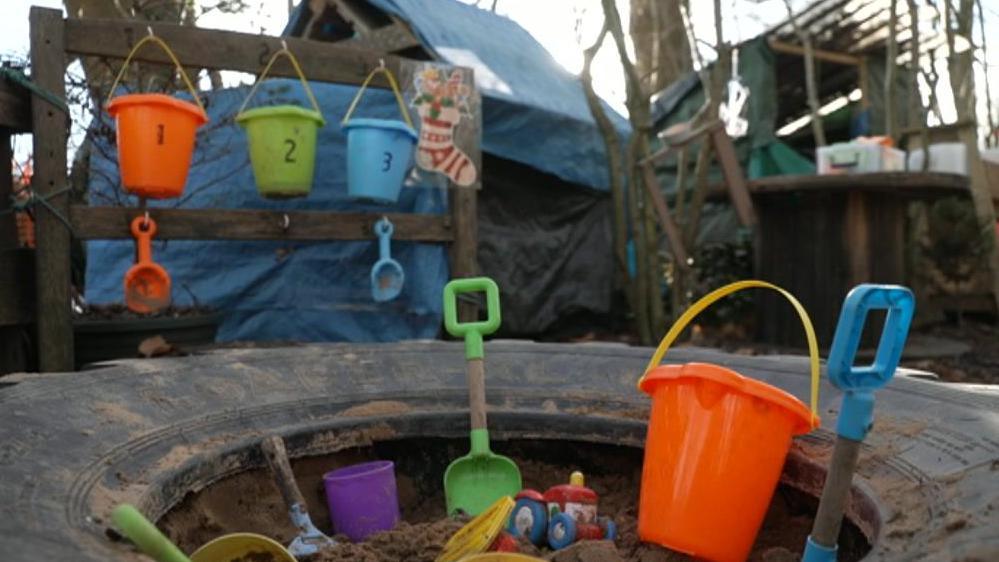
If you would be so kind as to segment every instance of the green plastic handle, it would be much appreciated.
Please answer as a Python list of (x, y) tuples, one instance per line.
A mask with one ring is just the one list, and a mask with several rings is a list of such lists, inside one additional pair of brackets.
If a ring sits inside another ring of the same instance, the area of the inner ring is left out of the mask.
[(111, 517), (118, 529), (144, 552), (158, 562), (191, 562), (189, 558), (133, 506), (129, 504), (121, 504), (112, 511)]
[[(444, 289), (443, 298), (445, 326), (449, 334), (456, 337), (464, 337), (466, 354), (466, 359), (483, 359), (483, 335), (491, 334), (499, 328), (501, 321), (499, 289), (496, 283), (488, 277), (455, 279), (447, 283)], [(473, 322), (459, 323), (457, 316), (457, 295), (471, 292), (486, 292), (486, 320)]]

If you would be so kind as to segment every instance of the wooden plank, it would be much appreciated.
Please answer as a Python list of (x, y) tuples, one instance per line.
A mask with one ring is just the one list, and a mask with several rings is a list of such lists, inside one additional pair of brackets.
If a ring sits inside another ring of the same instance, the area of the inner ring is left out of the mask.
[(34, 323), (35, 298), (34, 281), (35, 277), (34, 266), (34, 250), (24, 248), (0, 250), (0, 326), (23, 325)]
[[(813, 49), (813, 58), (842, 65), (857, 66), (861, 65), (861, 58), (850, 54), (819, 49)], [(771, 49), (775, 52), (800, 56), (804, 56), (805, 52), (804, 47), (771, 38), (768, 42)]]
[[(425, 214), (391, 213), (386, 214), (309, 211), (288, 211), (229, 209), (169, 209), (153, 208), (148, 210), (158, 226), (157, 239), (240, 240), (287, 240), (310, 241), (335, 240), (366, 240), (374, 238), (373, 224), (383, 216), (388, 217), (395, 227), (393, 239), (426, 242), (451, 242), (455, 236), (447, 216)], [(73, 205), (70, 210), (71, 221), (79, 239), (131, 239), (130, 224), (133, 218), (142, 214), (141, 209), (121, 207), (94, 207), (83, 205)], [(285, 215), (289, 219), (285, 228)]]
[[(39, 363), (40, 371), (72, 371), (74, 366), (70, 287), (71, 281), (70, 256), (70, 235), (64, 224), (49, 210), (38, 207), (36, 214), (36, 279), (45, 281), (38, 283), (36, 292)], [(53, 209), (64, 216), (68, 215), (69, 193), (48, 198), (51, 194), (64, 188), (67, 183), (67, 116), (60, 108), (41, 98), (35, 98), (32, 104), (33, 151), (35, 163), (32, 187), (38, 196), (45, 197)], [(33, 82), (59, 99), (65, 100), (64, 76), (66, 67), (64, 23), (61, 11), (32, 7), (30, 13), (31, 65)], [(91, 35), (88, 41), (94, 44), (104, 43), (100, 35)]]
[[(320, 42), (288, 37), (274, 37), (159, 23), (98, 19), (70, 19), (65, 21), (66, 51), (73, 54), (122, 58), (128, 54), (135, 42), (147, 34), (147, 25), (172, 48), (186, 67), (241, 71), (255, 74), (259, 72), (274, 52), (281, 49), (283, 40), (298, 59), (305, 74), (310, 80), (351, 84), (360, 84), (374, 68), (378, 67), (381, 59), (399, 79), (404, 74), (403, 69), (415, 66), (417, 62), (407, 60), (391, 55), (342, 46), (337, 43)], [(167, 55), (155, 47), (145, 47), (137, 54), (133, 60), (166, 64), (171, 64)], [(273, 65), (270, 76), (296, 77), (294, 70), (286, 58), (281, 58)], [(374, 86), (388, 87), (384, 77), (380, 75), (371, 81)]]
[(5, 79), (0, 79), (0, 129), (9, 129), (14, 133), (21, 133), (30, 132), (32, 115), (31, 110), (31, 96), (26, 89)]
[(731, 139), (723, 128), (716, 128), (711, 131), (714, 148), (725, 179), (731, 200), (741, 224), (745, 227), (752, 228), (758, 223), (757, 218), (742, 169), (735, 152), (734, 146)]
[[(452, 216), (455, 228), (455, 238), (450, 250), (451, 269), (450, 274), (452, 279), (476, 276), (478, 274), (477, 249), (478, 234), (477, 229), (477, 189), (458, 188), (450, 190), (450, 204)], [(459, 301), (459, 320), (463, 322), (474, 321), (478, 319), (478, 306), (474, 303), (466, 301)]]
[(871, 241), (869, 229), (867, 199), (869, 194), (859, 191), (852, 191), (847, 194), (844, 236), (849, 272), (849, 281), (852, 286), (872, 281), (870, 268), (871, 256)]
[(938, 196), (970, 194), (968, 178), (962, 175), (932, 172), (879, 172), (848, 175), (793, 175), (765, 177), (749, 182), (749, 191), (754, 194), (762, 194), (804, 191), (850, 191), (857, 190), (880, 191), (907, 196)]
[(651, 162), (647, 161), (641, 166), (645, 188), (653, 205), (659, 219), (660, 225), (666, 235), (676, 262), (680, 268), (689, 268), (689, 255), (684, 247), (682, 235), (679, 228), (670, 212), (664, 197), (659, 187)]

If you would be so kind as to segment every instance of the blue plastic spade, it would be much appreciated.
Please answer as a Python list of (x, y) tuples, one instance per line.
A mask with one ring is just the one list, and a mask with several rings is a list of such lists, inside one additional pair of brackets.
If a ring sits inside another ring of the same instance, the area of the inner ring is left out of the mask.
[(394, 227), (388, 219), (384, 217), (374, 224), (374, 231), (379, 240), (379, 259), (371, 269), (372, 298), (378, 302), (385, 302), (396, 298), (400, 293), (404, 284), (405, 276), (402, 266), (396, 261), (391, 258), (390, 243)]
[[(845, 298), (827, 363), (827, 369), (830, 382), (844, 393), (837, 425), (837, 438), (812, 531), (808, 538), (803, 558), (803, 562), (834, 562), (837, 557), (837, 541), (861, 444), (872, 427), (873, 422), (874, 392), (888, 383), (894, 374), (902, 353), (914, 313), (915, 303), (912, 292), (908, 288), (892, 285), (863, 284), (854, 288)], [(868, 313), (872, 310), (887, 310), (886, 319), (873, 364), (856, 368), (853, 364)]]

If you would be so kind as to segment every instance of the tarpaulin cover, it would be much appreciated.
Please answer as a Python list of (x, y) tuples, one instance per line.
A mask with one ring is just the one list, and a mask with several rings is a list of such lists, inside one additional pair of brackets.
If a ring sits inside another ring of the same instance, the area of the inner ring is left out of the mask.
[[(579, 78), (565, 70), (527, 31), (511, 20), (475, 6), (452, 0), (368, 0), (368, 3), (404, 20), (424, 46), (441, 61), (474, 69), (476, 87), (482, 92), (483, 130), (482, 151), (522, 163), (572, 183), (603, 191), (609, 190), (605, 144), (593, 120)], [(622, 137), (630, 135), (629, 122), (604, 103), (604, 110)], [(294, 11), (285, 32), (294, 29), (305, 7), (304, 1)]]
[[(392, 242), (392, 254), (405, 268), (405, 286), (399, 298), (382, 304), (372, 301), (369, 272), (379, 255), (374, 235), (370, 241), (304, 243), (300, 242), (154, 241), (153, 256), (172, 276), (174, 303), (183, 305), (196, 302), (217, 307), (225, 312), (218, 336), (220, 340), (384, 341), (436, 337), (441, 323), (441, 293), (449, 273), (443, 244)], [(433, 185), (436, 175), (410, 179), (428, 187), (403, 189), (398, 205), (361, 205), (346, 198), (346, 139), (338, 123), (357, 89), (346, 86), (313, 83), (312, 87), (328, 123), (320, 130), (313, 192), (306, 198), (271, 202), (257, 194), (248, 158), (245, 133), (232, 121), (249, 88), (226, 89), (204, 95), (211, 122), (201, 130), (185, 193), (181, 200), (150, 202), (151, 206), (194, 208), (290, 209), (431, 213), (446, 212), (446, 191)], [(85, 298), (92, 303), (123, 302), (123, 276), (135, 257), (132, 241), (89, 241)], [(112, 123), (95, 126), (89, 198), (92, 205), (120, 204), (127, 198), (120, 189)], [(253, 106), (287, 103), (309, 105), (299, 83), (291, 80), (269, 80), (255, 96)], [(398, 118), (398, 106), (389, 91), (368, 91), (357, 113), (362, 116)]]
[[(370, 0), (371, 4), (405, 20), (429, 52), (441, 61), (471, 67), (483, 99), (482, 151), (495, 157), (483, 171), (485, 188), (480, 209), (480, 269), (497, 280), (505, 294), (504, 329), (519, 334), (543, 332), (571, 312), (606, 314), (610, 308), (613, 267), (608, 226), (608, 176), (603, 139), (592, 118), (579, 79), (562, 68), (524, 29), (505, 17), (452, 0)], [(221, 308), (225, 313), (218, 339), (383, 341), (437, 336), (441, 321), (441, 289), (449, 276), (444, 245), (393, 242), (393, 254), (406, 271), (406, 286), (397, 300), (377, 305), (371, 298), (369, 271), (378, 254), (374, 239), (370, 242), (301, 243), (172, 241), (154, 244), (154, 256), (172, 273), (175, 303), (199, 302)], [(271, 203), (255, 193), (243, 133), (231, 120), (248, 89), (215, 91), (207, 96), (212, 121), (201, 134), (182, 207), (366, 210), (437, 213), (446, 211), (446, 196), (438, 175), (420, 174), (418, 182), (439, 184), (433, 189), (404, 189), (400, 204), (390, 207), (363, 207), (345, 198), (345, 139), (337, 123), (356, 90), (352, 87), (312, 84), (329, 124), (321, 132), (313, 193), (306, 199)], [(132, 242), (89, 241), (86, 298), (93, 303), (122, 302), (122, 277), (134, 258)], [(113, 133), (100, 135), (92, 160), (91, 204), (114, 204), (120, 197)], [(287, 102), (308, 105), (297, 82), (277, 79), (256, 95), (255, 106)], [(364, 99), (365, 116), (395, 117), (397, 109), (390, 93), (372, 90)], [(492, 181), (490, 176), (527, 176), (502, 163), (522, 163), (547, 179), (513, 184)], [(622, 138), (629, 134), (628, 121), (604, 106)], [(287, 30), (293, 29), (308, 4), (303, 1), (293, 13)]]

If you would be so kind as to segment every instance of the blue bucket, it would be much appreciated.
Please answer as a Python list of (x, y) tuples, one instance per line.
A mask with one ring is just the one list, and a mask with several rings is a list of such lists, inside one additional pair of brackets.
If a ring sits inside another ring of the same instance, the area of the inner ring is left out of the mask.
[(413, 164), (414, 148), (418, 138), (416, 131), (402, 121), (368, 118), (356, 118), (341, 125), (347, 135), (347, 179), (348, 195), (353, 198), (388, 203), (397, 202), (403, 183)]

